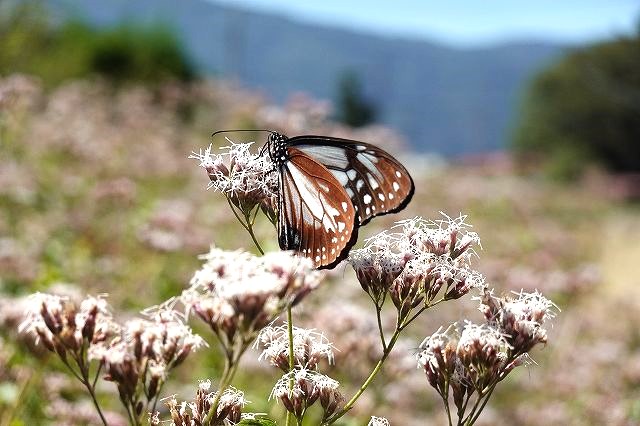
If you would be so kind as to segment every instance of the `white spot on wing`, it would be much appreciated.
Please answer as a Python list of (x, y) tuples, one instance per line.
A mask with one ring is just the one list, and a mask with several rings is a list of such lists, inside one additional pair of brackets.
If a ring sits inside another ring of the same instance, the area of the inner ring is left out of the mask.
[(358, 191), (363, 187), (364, 183), (364, 181), (362, 180), (358, 180), (356, 183), (356, 188)]
[(394, 181), (392, 185), (394, 190), (395, 191), (397, 192), (398, 191), (400, 187), (398, 183)]
[(347, 212), (348, 208), (348, 204), (346, 202), (342, 202), (341, 205), (342, 207), (344, 212)]
[(344, 222), (340, 222), (340, 221), (336, 224), (338, 224), (338, 232), (342, 232), (345, 228), (346, 226)]
[(333, 173), (336, 178), (340, 183), (341, 185), (345, 186), (348, 182), (348, 178), (346, 173), (344, 172), (334, 171)]
[(397, 172), (397, 169), (395, 173), (398, 178), (399, 178), (403, 175), (398, 171)]
[(335, 147), (321, 146), (308, 146), (298, 146), (299, 149), (324, 164), (329, 164), (345, 169), (348, 165), (348, 161), (344, 149)]
[(384, 194), (380, 193), (379, 192), (378, 197), (381, 201), (385, 201), (385, 198)]
[(350, 169), (346, 172), (349, 179), (349, 180), (353, 180), (357, 177), (357, 173), (356, 170), (352, 169)]
[(394, 196), (393, 193), (389, 193), (388, 196), (389, 199), (392, 200), (393, 200)]
[(369, 194), (365, 194), (363, 198), (364, 203), (366, 204), (370, 204), (372, 200), (372, 198)]
[(378, 183), (375, 179), (371, 174), (367, 173), (367, 177), (370, 185), (372, 189), (376, 190), (379, 186)]
[(380, 179), (384, 179), (384, 177), (380, 171), (374, 164), (378, 162), (378, 158), (375, 156), (367, 154), (357, 154), (356, 157), (362, 164), (376, 176)]

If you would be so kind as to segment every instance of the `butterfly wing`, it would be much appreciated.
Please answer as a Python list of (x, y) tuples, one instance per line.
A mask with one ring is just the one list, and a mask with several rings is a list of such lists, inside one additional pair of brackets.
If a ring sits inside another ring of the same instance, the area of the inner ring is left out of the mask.
[(288, 145), (295, 148), (311, 157), (329, 169), (348, 194), (357, 213), (357, 225), (364, 225), (374, 217), (403, 210), (412, 198), (415, 189), (413, 181), (406, 168), (387, 152), (371, 144), (345, 139), (322, 136), (297, 136), (287, 140)]
[(280, 165), (279, 192), (279, 207), (278, 234), (280, 249), (293, 251), (312, 260), (316, 268), (331, 268), (344, 259), (357, 239), (356, 212), (349, 196), (334, 175), (321, 164), (297, 148), (288, 148), (288, 160)]

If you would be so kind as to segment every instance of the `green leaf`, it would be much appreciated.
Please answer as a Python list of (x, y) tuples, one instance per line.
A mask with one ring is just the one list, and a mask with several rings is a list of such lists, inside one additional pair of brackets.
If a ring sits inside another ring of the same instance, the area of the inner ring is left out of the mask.
[(277, 426), (276, 422), (268, 418), (262, 418), (258, 419), (244, 419), (240, 421), (237, 425), (240, 426)]

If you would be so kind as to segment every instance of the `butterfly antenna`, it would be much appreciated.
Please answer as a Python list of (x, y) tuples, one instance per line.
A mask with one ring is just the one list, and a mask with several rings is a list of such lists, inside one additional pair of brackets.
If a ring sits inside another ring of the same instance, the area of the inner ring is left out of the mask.
[(217, 135), (218, 134), (226, 133), (243, 132), (267, 132), (272, 134), (277, 132), (269, 129), (232, 129), (230, 130), (220, 130), (213, 133), (212, 133), (211, 137), (213, 137)]

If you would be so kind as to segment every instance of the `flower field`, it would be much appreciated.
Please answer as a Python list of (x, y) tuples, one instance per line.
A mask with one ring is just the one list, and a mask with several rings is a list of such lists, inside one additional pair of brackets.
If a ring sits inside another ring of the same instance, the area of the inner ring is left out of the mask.
[[(473, 225), (460, 228), (469, 238), (463, 263), (494, 291), (490, 297), (475, 285), (447, 289), (446, 301), (416, 316), (390, 348), (380, 341), (379, 329), (394, 330), (398, 316), (393, 304), (375, 305), (376, 289), (364, 287), (357, 261), (345, 263), (320, 278), (280, 288), (275, 282), (262, 304), (275, 303), (294, 296), (293, 325), (315, 330), (300, 337), (319, 344), (317, 364), (332, 382), (322, 382), (330, 392), (305, 417), (304, 425), (319, 424), (325, 415), (337, 413), (335, 388), (349, 400), (387, 348), (388, 359), (365, 393), (336, 425), (385, 424), (371, 416), (384, 417), (393, 425), (447, 424), (447, 414), (426, 370), (450, 323), (459, 321), (462, 341), (474, 332), (489, 345), (504, 338), (480, 326), (464, 328), (463, 319), (479, 324), (502, 295), (516, 299), (537, 290), (554, 303), (544, 336), (539, 335), (525, 365), (518, 366), (495, 390), (475, 424), (628, 425), (640, 423), (640, 213), (637, 206), (624, 201), (616, 179), (595, 171), (571, 186), (552, 183), (533, 173), (520, 174), (507, 154), (486, 155), (450, 163), (404, 152), (405, 143), (393, 130), (378, 126), (353, 129), (332, 122), (329, 104), (296, 94), (283, 106), (273, 105), (259, 95), (228, 82), (165, 83), (153, 89), (135, 85), (116, 88), (101, 80), (73, 80), (47, 92), (35, 78), (16, 74), (0, 80), (0, 425), (57, 425), (102, 424), (87, 392), (43, 341), (35, 345), (33, 321), (19, 329), (35, 300), (28, 295), (36, 292), (53, 293), (77, 304), (87, 318), (102, 312), (143, 329), (173, 330), (164, 317), (141, 319), (140, 311), (178, 298), (185, 308), (176, 328), (192, 337), (175, 343), (190, 354), (157, 352), (171, 360), (171, 374), (140, 417), (146, 425), (154, 405), (163, 421), (180, 411), (179, 401), (203, 398), (225, 372), (225, 353), (239, 356), (230, 389), (243, 393), (241, 410), (284, 419), (287, 382), (275, 366), (287, 366), (276, 349), (280, 323), (272, 324), (271, 335), (260, 334), (259, 345), (236, 338), (241, 329), (253, 337), (274, 318), (256, 316), (250, 324), (225, 321), (211, 315), (220, 301), (210, 298), (203, 276), (216, 271), (211, 262), (234, 266), (246, 262), (262, 272), (229, 278), (224, 297), (246, 320), (254, 311), (238, 300), (268, 286), (272, 275), (289, 264), (273, 253), (258, 261), (257, 249), (220, 192), (207, 188), (210, 179), (190, 153), (231, 145), (224, 137), (208, 138), (215, 129), (272, 128), (289, 135), (322, 134), (367, 141), (398, 155), (413, 175), (416, 187), (415, 197), (404, 211), (378, 218), (361, 228), (353, 259), (368, 253), (371, 237), (405, 219), (417, 218)], [(135, 392), (126, 394), (130, 413), (120, 406), (124, 389), (102, 379), (93, 386), (108, 425), (128, 425), (141, 399)], [(279, 250), (275, 228), (265, 216), (258, 215), (252, 231), (266, 252)], [(106, 370), (115, 364), (110, 353), (95, 351), (93, 360), (103, 360)], [(267, 137), (257, 133), (235, 143), (254, 141), (254, 155)], [(210, 398), (218, 402), (241, 398), (232, 392)], [(127, 327), (109, 332), (141, 336)], [(92, 308), (79, 304), (88, 295), (94, 296)], [(227, 258), (222, 250), (251, 252)], [(508, 342), (512, 351), (521, 343)]]

